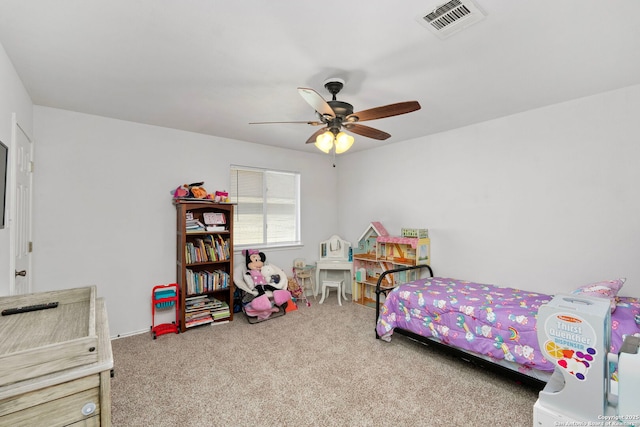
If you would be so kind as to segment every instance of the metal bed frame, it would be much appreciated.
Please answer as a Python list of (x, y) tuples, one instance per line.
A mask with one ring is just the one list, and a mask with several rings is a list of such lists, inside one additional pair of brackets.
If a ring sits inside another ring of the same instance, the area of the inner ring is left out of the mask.
[[(481, 368), (493, 371), (511, 379), (518, 383), (524, 384), (539, 390), (542, 390), (546, 384), (546, 382), (514, 370), (504, 366), (493, 363), (472, 353), (450, 346), (430, 337), (423, 336), (407, 330), (399, 328), (395, 328), (393, 333), (405, 336), (424, 345), (454, 356), (466, 362)], [(411, 266), (401, 267), (385, 271), (378, 278), (375, 291), (376, 295), (376, 326), (380, 315), (381, 301), (381, 294), (387, 295), (391, 291), (398, 286), (382, 286), (383, 280), (387, 275), (403, 271), (412, 270), (420, 270), (425, 269), (429, 272), (429, 277), (434, 277), (432, 268), (428, 265)], [(376, 339), (381, 339), (376, 330)]]

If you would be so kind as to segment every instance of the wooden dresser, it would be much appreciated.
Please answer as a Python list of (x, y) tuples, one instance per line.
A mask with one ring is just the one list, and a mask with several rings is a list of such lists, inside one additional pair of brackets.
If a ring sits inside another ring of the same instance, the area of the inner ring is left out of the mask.
[(52, 302), (59, 302), (56, 308), (9, 315), (0, 317), (0, 425), (23, 426), (39, 425), (56, 426), (111, 426), (110, 378), (113, 361), (105, 301), (101, 298), (96, 298), (96, 286), (0, 298), (0, 309)]

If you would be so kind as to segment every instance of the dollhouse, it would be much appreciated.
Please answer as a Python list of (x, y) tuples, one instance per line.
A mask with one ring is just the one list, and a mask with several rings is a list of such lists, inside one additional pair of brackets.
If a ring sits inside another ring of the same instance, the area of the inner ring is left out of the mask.
[[(410, 266), (430, 264), (430, 242), (427, 229), (402, 229), (402, 236), (391, 236), (380, 222), (371, 222), (359, 238), (357, 247), (353, 248), (353, 273), (354, 279), (353, 300), (361, 305), (374, 306), (375, 302), (374, 290), (378, 279), (383, 271), (402, 266)], [(416, 272), (400, 272), (384, 276), (388, 287), (415, 279), (412, 275)]]

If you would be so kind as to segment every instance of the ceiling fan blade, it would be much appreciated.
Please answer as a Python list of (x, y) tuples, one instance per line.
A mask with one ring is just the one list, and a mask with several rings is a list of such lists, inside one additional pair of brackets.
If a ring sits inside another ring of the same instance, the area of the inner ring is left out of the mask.
[(344, 127), (349, 131), (356, 134), (378, 140), (384, 140), (388, 139), (391, 135), (383, 131), (376, 129), (363, 125), (353, 123), (349, 124), (344, 124)]
[(322, 128), (312, 134), (306, 142), (306, 144), (313, 143), (317, 142), (316, 141), (317, 136), (327, 131), (327, 129), (326, 128)]
[(333, 110), (323, 97), (314, 90), (310, 88), (300, 88), (299, 86), (298, 91), (305, 101), (313, 107), (316, 112), (323, 116), (328, 116), (334, 118), (335, 114)]
[(273, 122), (251, 122), (248, 124), (306, 124), (314, 126), (323, 125), (325, 124), (323, 122), (313, 121), (275, 121)]
[(396, 103), (356, 112), (346, 117), (346, 121), (352, 116), (357, 116), (359, 121), (363, 121), (372, 120), (404, 114), (418, 110), (421, 108), (420, 104), (416, 101), (408, 101), (406, 102)]

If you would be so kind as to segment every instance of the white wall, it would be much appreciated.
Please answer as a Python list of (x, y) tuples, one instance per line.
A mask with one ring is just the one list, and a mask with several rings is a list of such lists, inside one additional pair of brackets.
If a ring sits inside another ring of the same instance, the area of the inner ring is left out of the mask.
[(176, 282), (175, 210), (172, 204), (170, 191), (184, 183), (203, 181), (208, 192), (229, 188), (229, 164), (301, 171), (302, 237), (305, 246), (300, 249), (264, 250), (270, 262), (288, 271), (294, 258), (301, 256), (314, 261), (317, 257), (317, 243), (334, 233), (338, 226), (336, 201), (337, 171), (324, 155), (272, 148), (255, 144), (37, 106), (34, 110), (36, 150), (34, 217), (34, 292), (96, 284), (100, 295), (106, 298), (109, 314), (111, 335), (115, 336), (148, 330), (151, 325), (151, 290), (154, 285)]
[(640, 200), (638, 186), (640, 182), (640, 85), (544, 108), (361, 153), (347, 154), (340, 159), (341, 173), (339, 199), (340, 232), (349, 240), (355, 241), (370, 221), (380, 220), (391, 234), (398, 234), (402, 227), (430, 228), (434, 274), (551, 293), (570, 290), (582, 284), (601, 279), (628, 277), (621, 295), (640, 296)]
[[(0, 139), (7, 143), (11, 137), (11, 115), (15, 111), (24, 129), (36, 139), (36, 165), (34, 177), (34, 292), (95, 284), (108, 303), (112, 336), (148, 330), (150, 323), (150, 289), (156, 284), (175, 281), (175, 215), (168, 192), (181, 183), (202, 180), (210, 191), (227, 187), (229, 163), (302, 171), (302, 208), (304, 248), (269, 252), (270, 261), (286, 269), (297, 255), (316, 260), (318, 242), (336, 232), (354, 242), (370, 221), (381, 220), (392, 234), (402, 227), (428, 227), (432, 233), (433, 265), (437, 274), (549, 292), (567, 291), (585, 282), (614, 277), (628, 277), (622, 295), (640, 295), (640, 265), (635, 259), (640, 250), (640, 200), (637, 196), (640, 123), (640, 85), (377, 149), (341, 155), (334, 170), (326, 156), (276, 149), (259, 145), (41, 107), (34, 108), (4, 51), (0, 48)], [(0, 230), (0, 289), (0, 295), (8, 294), (9, 229)]]
[[(32, 102), (6, 53), (4, 49), (0, 44), (0, 140), (11, 149), (8, 155), (12, 156), (12, 118), (14, 113), (18, 122), (30, 137), (32, 133)], [(9, 284), (12, 272), (9, 268), (10, 256), (10, 229), (9, 216), (12, 206), (8, 193), (5, 214), (5, 228), (0, 230), (0, 295), (8, 295), (10, 291)], [(13, 182), (8, 182), (7, 190), (12, 190)], [(9, 178), (12, 171), (8, 172)]]

